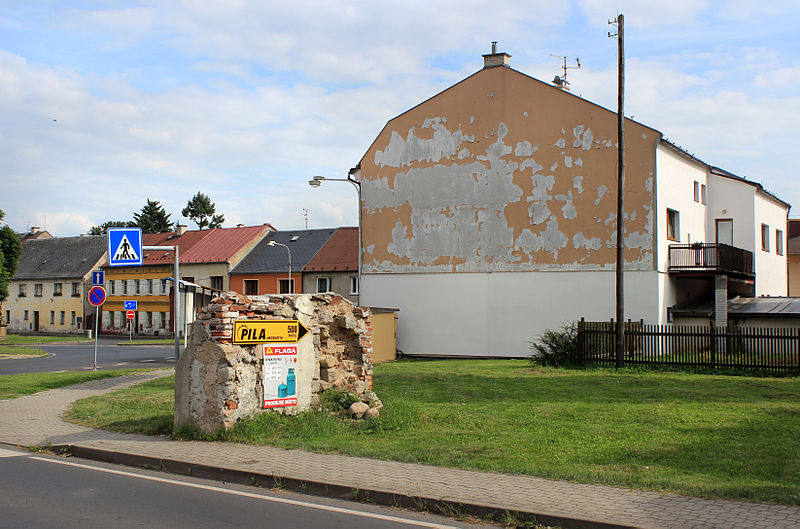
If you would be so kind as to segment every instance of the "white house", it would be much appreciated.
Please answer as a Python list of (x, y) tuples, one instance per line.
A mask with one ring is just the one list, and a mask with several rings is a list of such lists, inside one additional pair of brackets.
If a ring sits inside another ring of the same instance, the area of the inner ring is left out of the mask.
[[(352, 172), (362, 185), (362, 305), (399, 307), (398, 346), (405, 354), (456, 356), (527, 356), (530, 341), (544, 331), (578, 319), (609, 320), (615, 313), (617, 114), (510, 68), (507, 53), (485, 54), (485, 68), (388, 122)], [(667, 323), (671, 306), (681, 301), (715, 295), (722, 300), (734, 295), (787, 295), (785, 240), (788, 205), (757, 184), (703, 163), (662, 138), (659, 131), (626, 119), (625, 258), (625, 316), (652, 323)], [(724, 316), (726, 303), (720, 301), (718, 319)]]

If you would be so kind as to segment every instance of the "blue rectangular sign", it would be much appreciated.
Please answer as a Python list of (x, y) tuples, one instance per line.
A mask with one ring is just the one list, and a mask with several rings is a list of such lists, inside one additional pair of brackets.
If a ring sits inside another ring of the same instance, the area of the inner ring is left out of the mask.
[(137, 310), (137, 308), (138, 304), (136, 300), (125, 300), (123, 310), (127, 311), (130, 310)]
[(100, 270), (98, 271), (92, 271), (92, 285), (95, 286), (104, 286), (105, 282), (104, 277), (104, 271)]
[(143, 261), (142, 242), (142, 233), (141, 228), (109, 228), (107, 232), (108, 240), (108, 261), (110, 266), (141, 266)]

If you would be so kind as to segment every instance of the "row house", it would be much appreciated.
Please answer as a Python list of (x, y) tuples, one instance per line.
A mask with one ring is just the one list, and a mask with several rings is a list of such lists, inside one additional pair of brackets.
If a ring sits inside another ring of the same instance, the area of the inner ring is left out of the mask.
[[(400, 308), (397, 345), (407, 354), (427, 355), (520, 357), (529, 355), (529, 342), (545, 331), (579, 319), (607, 321), (615, 316), (617, 197), (617, 113), (512, 69), (508, 53), (485, 54), (483, 69), (389, 121), (350, 174), (361, 182), (362, 256), (362, 305)], [(728, 297), (787, 295), (786, 227), (789, 205), (757, 183), (708, 164), (678, 148), (653, 128), (626, 118), (624, 242), (626, 316), (650, 323), (668, 323), (674, 305), (708, 297), (715, 298), (715, 319), (724, 325)]]

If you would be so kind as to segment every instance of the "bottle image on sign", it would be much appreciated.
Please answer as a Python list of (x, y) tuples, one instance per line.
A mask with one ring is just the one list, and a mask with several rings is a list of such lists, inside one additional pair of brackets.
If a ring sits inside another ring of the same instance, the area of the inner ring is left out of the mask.
[(280, 399), (281, 398), (287, 397), (287, 385), (285, 384), (280, 384), (278, 387), (277, 395)]
[(287, 395), (294, 395), (296, 392), (296, 383), (295, 368), (289, 368), (288, 371), (286, 386), (287, 386)]

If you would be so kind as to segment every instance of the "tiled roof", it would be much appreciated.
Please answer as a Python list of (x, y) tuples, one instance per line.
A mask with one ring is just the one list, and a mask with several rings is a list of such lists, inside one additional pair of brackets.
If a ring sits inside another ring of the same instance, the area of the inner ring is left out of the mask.
[[(143, 246), (173, 246), (177, 245), (179, 249), (181, 263), (185, 262), (184, 256), (188, 251), (208, 234), (212, 230), (195, 230), (189, 231), (179, 236), (174, 232), (158, 234), (143, 234)], [(147, 265), (170, 264), (174, 263), (174, 253), (171, 251), (144, 251), (144, 260), (143, 264)]]
[(338, 229), (335, 233), (320, 250), (309, 262), (302, 271), (310, 272), (354, 271), (358, 269), (358, 250), (359, 244), (357, 227), (343, 227)]
[(334, 234), (338, 230), (334, 228), (309, 230), (279, 231), (270, 233), (231, 271), (231, 275), (274, 273), (287, 272), (289, 264), (289, 252), (282, 246), (269, 246), (269, 240), (288, 246), (291, 252), (292, 270), (299, 271), (303, 270), (308, 263)]
[(75, 237), (32, 239), (27, 240), (22, 246), (22, 250), (15, 279), (77, 278), (85, 276), (105, 254), (107, 245), (105, 236), (79, 236)]
[(181, 263), (197, 263), (228, 262), (236, 254), (254, 240), (264, 235), (269, 229), (268, 225), (228, 228), (220, 228), (208, 230), (205, 236), (184, 253), (181, 246)]

